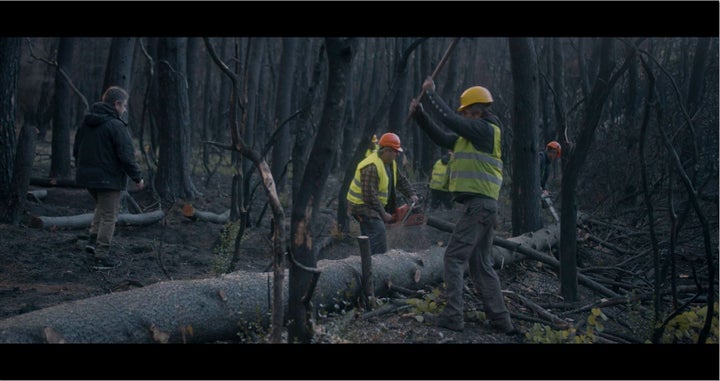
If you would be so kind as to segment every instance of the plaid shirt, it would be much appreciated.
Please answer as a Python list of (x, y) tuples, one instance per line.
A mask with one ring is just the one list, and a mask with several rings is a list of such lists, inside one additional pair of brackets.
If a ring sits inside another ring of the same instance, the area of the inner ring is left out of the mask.
[[(368, 165), (361, 169), (361, 187), (364, 204), (356, 204), (348, 202), (349, 211), (351, 215), (356, 215), (365, 216), (372, 218), (382, 219), (382, 213), (386, 210), (378, 198), (379, 176), (375, 165)], [(398, 171), (395, 195), (398, 191), (409, 198), (416, 194), (408, 179)], [(389, 195), (390, 200), (393, 195)]]

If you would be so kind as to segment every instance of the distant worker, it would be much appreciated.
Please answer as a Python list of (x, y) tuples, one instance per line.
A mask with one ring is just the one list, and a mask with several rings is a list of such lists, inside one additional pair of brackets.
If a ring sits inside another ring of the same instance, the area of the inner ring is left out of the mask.
[(378, 150), (378, 140), (377, 135), (373, 134), (371, 141), (371, 142), (368, 147), (365, 154), (365, 157), (367, 157)]
[(494, 226), (497, 221), (498, 199), (503, 180), (503, 164), (501, 156), (502, 125), (498, 117), (489, 110), (494, 100), (488, 89), (481, 86), (474, 86), (467, 89), (460, 95), (460, 106), (456, 111), (450, 108), (436, 92), (434, 80), (429, 76), (422, 85), (425, 96), (411, 101), (409, 111), (423, 131), (438, 145), (455, 153), (450, 164), (450, 177), (449, 188), (455, 202), (463, 204), (464, 211), (455, 226), (444, 255), (444, 274), (446, 305), (439, 314), (428, 314), (424, 316), (427, 323), (457, 331), (464, 330), (464, 271), (468, 267), (474, 290), (483, 304), (483, 308), (491, 327), (498, 332), (513, 335), (519, 332), (514, 326), (504, 300), (499, 277), (493, 267), (492, 252), (494, 236)]
[(549, 192), (546, 188), (546, 186), (549, 175), (550, 170), (552, 165), (556, 159), (561, 157), (562, 150), (560, 144), (556, 141), (550, 141), (546, 146), (545, 150), (539, 153), (540, 157), (540, 184), (542, 195), (549, 195)]
[(432, 210), (436, 210), (441, 204), (447, 210), (451, 210), (453, 207), (451, 195), (448, 188), (449, 184), (449, 171), (448, 164), (450, 160), (450, 150), (441, 157), (441, 158), (437, 160), (433, 167), (430, 180), (428, 186), (431, 193), (431, 202), (430, 206)]
[(371, 154), (359, 163), (356, 169), (354, 178), (351, 183), (346, 197), (350, 214), (359, 222), (361, 233), (369, 238), (371, 254), (383, 253), (387, 252), (387, 241), (385, 223), (392, 221), (397, 190), (414, 202), (418, 202), (418, 196), (407, 178), (399, 171), (396, 160), (399, 154), (403, 152), (398, 135), (391, 133), (386, 133), (379, 139), (377, 152)]

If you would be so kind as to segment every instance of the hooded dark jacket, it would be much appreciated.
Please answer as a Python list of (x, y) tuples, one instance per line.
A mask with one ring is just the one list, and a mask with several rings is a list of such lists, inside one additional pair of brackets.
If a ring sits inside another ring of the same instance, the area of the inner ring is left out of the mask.
[(90, 189), (109, 190), (126, 190), (128, 176), (136, 183), (142, 179), (141, 170), (135, 159), (133, 144), (125, 123), (120, 118), (116, 110), (109, 104), (100, 102), (93, 104), (91, 112), (85, 116), (82, 124), (76, 133), (73, 150), (76, 166), (76, 184)]

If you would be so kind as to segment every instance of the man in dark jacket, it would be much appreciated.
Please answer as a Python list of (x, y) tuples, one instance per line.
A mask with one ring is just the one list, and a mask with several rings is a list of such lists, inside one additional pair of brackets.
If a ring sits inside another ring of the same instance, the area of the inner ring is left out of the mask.
[[(520, 332), (513, 325), (502, 295), (499, 277), (493, 268), (492, 253), (494, 229), (497, 219), (497, 201), (502, 183), (501, 132), (502, 125), (497, 117), (488, 110), (493, 101), (490, 91), (481, 86), (469, 87), (460, 97), (459, 115), (445, 104), (444, 100), (436, 93), (433, 78), (427, 77), (422, 86), (426, 96), (419, 102), (416, 98), (410, 103), (410, 111), (419, 125), (435, 143), (444, 148), (453, 150), (454, 156), (449, 165), (450, 176), (449, 189), (455, 202), (463, 204), (464, 212), (456, 224), (444, 256), (444, 275), (447, 303), (443, 311), (437, 315), (425, 315), (429, 323), (456, 331), (464, 330), (464, 315), (463, 296), (465, 267), (469, 262), (469, 272), (476, 292), (482, 301), (484, 310), (492, 328), (508, 335)], [(437, 122), (447, 128), (440, 127)]]
[(115, 267), (120, 263), (110, 256), (110, 247), (114, 233), (122, 191), (126, 190), (128, 176), (135, 182), (138, 189), (143, 189), (144, 183), (140, 168), (135, 159), (133, 145), (126, 123), (120, 118), (127, 111), (128, 94), (123, 88), (112, 86), (105, 91), (100, 102), (93, 104), (91, 112), (85, 116), (82, 124), (76, 133), (73, 150), (76, 166), (76, 183), (86, 188), (95, 201), (94, 217), (89, 230), (90, 236), (86, 251), (94, 256), (97, 267)]

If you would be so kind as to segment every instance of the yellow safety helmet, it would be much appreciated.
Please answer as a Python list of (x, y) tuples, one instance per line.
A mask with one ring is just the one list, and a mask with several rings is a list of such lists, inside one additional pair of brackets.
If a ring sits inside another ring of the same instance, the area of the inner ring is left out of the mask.
[(377, 135), (375, 134), (373, 134), (372, 139), (371, 138), (372, 143), (377, 143), (378, 141)]
[(492, 103), (493, 99), (491, 93), (485, 87), (479, 86), (475, 86), (467, 89), (461, 94), (460, 99), (460, 106), (456, 111), (461, 111), (467, 107), (473, 104), (478, 103)]

